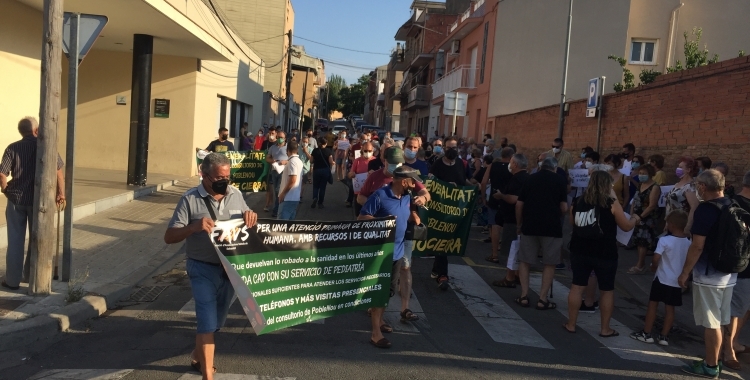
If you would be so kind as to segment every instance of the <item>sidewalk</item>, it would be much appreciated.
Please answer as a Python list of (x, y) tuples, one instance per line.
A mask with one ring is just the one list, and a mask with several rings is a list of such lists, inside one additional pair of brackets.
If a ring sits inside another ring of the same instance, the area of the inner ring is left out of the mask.
[[(163, 241), (163, 235), (168, 221), (180, 196), (188, 189), (197, 183), (197, 178), (192, 178), (148, 195), (81, 219), (73, 225), (73, 265), (72, 278), (89, 273), (83, 287), (87, 294), (81, 301), (68, 304), (65, 300), (68, 287), (67, 283), (52, 281), (53, 294), (45, 297), (27, 296), (27, 284), (22, 284), (18, 291), (0, 291), (0, 344), (0, 351), (32, 343), (37, 340), (50, 337), (74, 324), (100, 315), (107, 310), (107, 306), (128, 295), (134, 285), (153, 274), (163, 264), (180, 255), (182, 244), (166, 245)], [(0, 252), (0, 274), (5, 272), (5, 247)]]
[[(140, 187), (126, 185), (127, 172), (120, 170), (110, 170), (86, 168), (75, 168), (75, 174), (73, 204), (74, 209), (73, 216), (73, 222), (131, 201), (142, 196), (172, 185), (178, 180), (183, 180), (186, 178), (178, 178), (170, 174), (151, 173), (148, 177), (148, 186)], [(7, 232), (5, 215), (4, 210), (0, 214), (0, 248), (7, 248)], [(7, 197), (0, 196), (0, 210), (6, 209)]]

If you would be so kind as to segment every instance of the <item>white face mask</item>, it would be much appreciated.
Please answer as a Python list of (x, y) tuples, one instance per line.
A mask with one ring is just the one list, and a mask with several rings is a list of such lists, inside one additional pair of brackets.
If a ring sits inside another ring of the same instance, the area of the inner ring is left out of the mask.
[(538, 167), (541, 168), (542, 166), (542, 162), (538, 162)]
[(561, 149), (559, 148), (553, 148), (552, 150), (554, 154), (560, 153)]
[(593, 165), (593, 164), (594, 163), (586, 161), (584, 165), (586, 169), (590, 169)]
[(373, 153), (371, 152), (365, 152), (367, 153), (362, 153), (362, 157), (367, 158), (368, 158), (372, 157)]
[(513, 173), (512, 172), (512, 170), (509, 164), (507, 167), (509, 172)]

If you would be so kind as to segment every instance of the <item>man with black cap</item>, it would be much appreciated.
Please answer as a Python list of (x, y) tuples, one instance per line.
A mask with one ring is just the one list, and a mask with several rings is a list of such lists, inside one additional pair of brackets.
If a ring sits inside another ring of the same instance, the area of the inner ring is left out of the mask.
[[(392, 181), (387, 185), (376, 190), (368, 199), (361, 211), (358, 220), (366, 220), (381, 217), (396, 216), (396, 224), (391, 283), (391, 296), (394, 295), (399, 285), (399, 275), (401, 267), (404, 262), (404, 236), (406, 232), (408, 222), (420, 223), (419, 218), (412, 210), (411, 194), (422, 181), (419, 176), (419, 172), (413, 168), (401, 166), (395, 169), (392, 174)], [(370, 343), (379, 348), (388, 348), (392, 345), (382, 334), (394, 331), (392, 327), (385, 323), (383, 319), (384, 308), (371, 308), (372, 333)], [(408, 294), (404, 297), (409, 298)]]

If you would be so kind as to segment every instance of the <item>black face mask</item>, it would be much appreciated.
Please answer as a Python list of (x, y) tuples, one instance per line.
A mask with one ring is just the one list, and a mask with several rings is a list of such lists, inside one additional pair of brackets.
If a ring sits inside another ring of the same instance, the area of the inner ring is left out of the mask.
[(445, 154), (445, 157), (450, 160), (454, 160), (457, 158), (458, 154), (458, 152), (456, 148), (448, 148)]
[(228, 135), (226, 134), (222, 134), (224, 135), (221, 135), (222, 140), (226, 140), (228, 137)]
[(215, 193), (225, 195), (229, 184), (229, 180), (225, 179), (223, 179), (212, 182), (211, 188)]
[(501, 144), (502, 149), (503, 148), (507, 147), (507, 144)]

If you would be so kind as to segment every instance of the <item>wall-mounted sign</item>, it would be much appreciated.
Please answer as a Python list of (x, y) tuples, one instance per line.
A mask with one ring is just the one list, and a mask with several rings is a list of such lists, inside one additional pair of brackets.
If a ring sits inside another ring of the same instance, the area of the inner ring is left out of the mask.
[(154, 117), (163, 118), (168, 118), (170, 110), (170, 99), (154, 99)]

